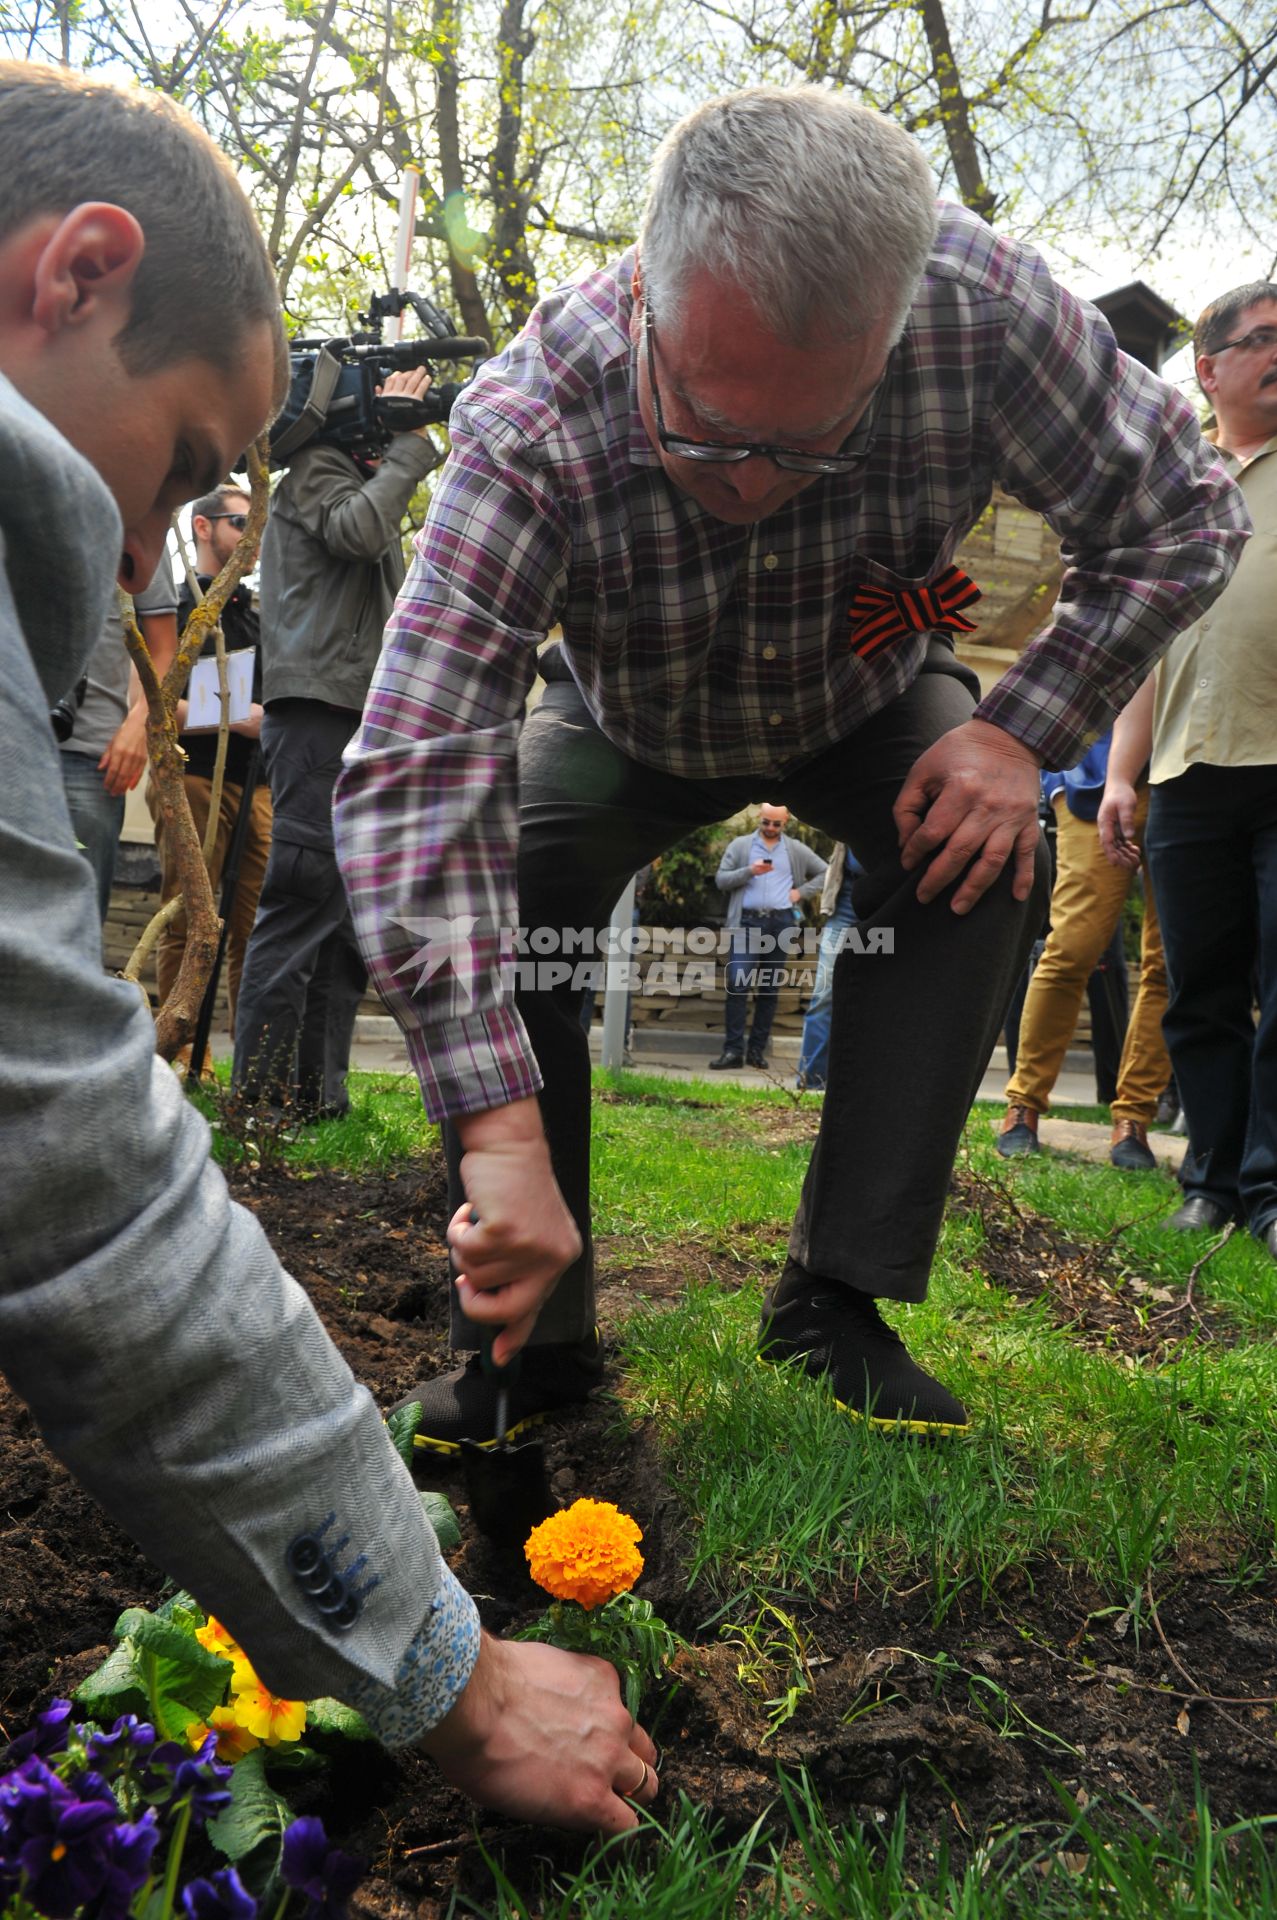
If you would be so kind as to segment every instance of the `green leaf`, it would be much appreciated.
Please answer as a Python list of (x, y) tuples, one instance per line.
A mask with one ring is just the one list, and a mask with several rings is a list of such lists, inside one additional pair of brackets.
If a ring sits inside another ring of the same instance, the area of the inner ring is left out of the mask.
[(146, 1684), (149, 1710), (162, 1737), (179, 1738), (192, 1718), (205, 1719), (210, 1711), (224, 1700), (231, 1677), (231, 1663), (207, 1651), (191, 1634), (156, 1616), (142, 1614), (128, 1636), (136, 1651), (135, 1659)]
[(414, 1455), (414, 1437), (423, 1415), (423, 1407), (421, 1401), (413, 1401), (393, 1412), (386, 1420), (386, 1426), (393, 1444), (407, 1466), (412, 1467)]
[(425, 1516), (438, 1538), (441, 1550), (446, 1553), (461, 1543), (461, 1532), (457, 1517), (450, 1503), (444, 1495), (436, 1491), (425, 1491), (420, 1496)]
[(132, 1711), (145, 1716), (149, 1712), (144, 1679), (138, 1667), (133, 1642), (127, 1641), (116, 1647), (105, 1662), (91, 1673), (73, 1692), (72, 1699), (92, 1720), (107, 1723), (122, 1713)]
[(227, 1859), (237, 1863), (253, 1857), (256, 1880), (269, 1879), (278, 1868), (284, 1831), (294, 1818), (285, 1800), (270, 1786), (265, 1773), (265, 1749), (258, 1747), (233, 1766), (230, 1783), (231, 1802), (207, 1827), (208, 1836), (215, 1848)]
[(273, 1747), (264, 1746), (259, 1750), (264, 1754), (266, 1767), (270, 1773), (301, 1774), (312, 1774), (323, 1770), (328, 1764), (328, 1758), (310, 1747), (303, 1745), (281, 1745)]
[(343, 1703), (333, 1698), (325, 1697), (306, 1702), (307, 1721), (305, 1730), (310, 1733), (337, 1734), (352, 1740), (367, 1741), (373, 1738), (371, 1731), (361, 1716)]

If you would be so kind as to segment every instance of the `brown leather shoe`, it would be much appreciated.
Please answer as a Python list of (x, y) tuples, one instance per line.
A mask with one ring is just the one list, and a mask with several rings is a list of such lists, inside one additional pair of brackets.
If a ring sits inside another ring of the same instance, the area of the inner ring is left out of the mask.
[(995, 1142), (997, 1151), (1004, 1157), (1012, 1157), (1040, 1152), (1038, 1136), (1039, 1112), (1021, 1103), (1009, 1103)]
[(1157, 1161), (1147, 1143), (1148, 1126), (1129, 1117), (1115, 1122), (1112, 1133), (1109, 1158), (1112, 1165), (1120, 1169), (1146, 1171), (1155, 1170)]

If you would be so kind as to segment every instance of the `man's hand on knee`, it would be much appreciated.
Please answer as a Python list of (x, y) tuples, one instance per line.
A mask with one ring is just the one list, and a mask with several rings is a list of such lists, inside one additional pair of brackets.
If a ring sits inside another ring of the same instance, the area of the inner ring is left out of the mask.
[(973, 719), (943, 735), (922, 755), (911, 770), (893, 809), (906, 871), (927, 863), (916, 893), (919, 900), (927, 903), (961, 878), (951, 904), (955, 912), (966, 913), (997, 878), (1009, 859), (1013, 861), (1013, 895), (1026, 901), (1032, 889), (1038, 837), (1039, 762), (1035, 754), (1003, 729)]
[(463, 1149), (460, 1172), (467, 1199), (448, 1225), (448, 1240), (453, 1252), (461, 1307), (468, 1319), (500, 1329), (492, 1349), (495, 1363), (503, 1366), (527, 1341), (539, 1312), (565, 1269), (581, 1254), (582, 1240), (555, 1180), (536, 1100), (528, 1099), (480, 1114), (459, 1117), (456, 1124)]

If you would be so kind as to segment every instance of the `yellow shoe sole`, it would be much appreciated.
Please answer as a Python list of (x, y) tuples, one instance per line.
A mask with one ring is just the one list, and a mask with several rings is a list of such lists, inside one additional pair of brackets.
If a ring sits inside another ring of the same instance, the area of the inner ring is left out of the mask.
[[(945, 1437), (970, 1434), (970, 1421), (959, 1423), (906, 1419), (899, 1416), (890, 1419), (871, 1414), (843, 1402), (835, 1394), (834, 1401), (837, 1408), (850, 1419), (884, 1433), (925, 1437), (930, 1436)], [(779, 1374), (792, 1367), (798, 1358), (777, 1362), (759, 1353), (755, 1358), (759, 1365)], [(811, 1376), (804, 1373), (803, 1377), (810, 1380)]]

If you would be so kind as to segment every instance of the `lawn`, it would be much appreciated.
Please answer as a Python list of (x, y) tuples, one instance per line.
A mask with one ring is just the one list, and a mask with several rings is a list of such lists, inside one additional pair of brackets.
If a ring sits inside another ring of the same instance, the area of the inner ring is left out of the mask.
[[(643, 1705), (664, 1751), (662, 1792), (646, 1835), (625, 1847), (598, 1848), (470, 1815), (415, 1755), (338, 1765), (322, 1790), (330, 1833), (371, 1858), (364, 1909), (380, 1915), (729, 1916), (1127, 1916), (1277, 1914), (1271, 1817), (1277, 1814), (1274, 1355), (1277, 1267), (1254, 1242), (1166, 1236), (1158, 1224), (1176, 1201), (1168, 1176), (1123, 1174), (1055, 1153), (1007, 1165), (991, 1150), (991, 1109), (973, 1113), (926, 1305), (900, 1311), (910, 1345), (973, 1409), (969, 1438), (928, 1445), (849, 1423), (825, 1388), (758, 1366), (754, 1344), (761, 1290), (778, 1268), (815, 1128), (816, 1104), (779, 1091), (624, 1076), (597, 1078), (594, 1122), (600, 1310), (610, 1352), (607, 1396), (583, 1416), (543, 1428), (556, 1496), (616, 1499), (643, 1526), (646, 1567), (637, 1587), (685, 1644)], [(408, 1080), (357, 1077), (353, 1116), (291, 1137), (222, 1128), (218, 1152), (381, 1405), (446, 1363), (443, 1183), (437, 1142)], [(10, 1402), (0, 1603), (12, 1626), (7, 1729), (85, 1672), (118, 1607), (157, 1596), (161, 1583), (46, 1457)], [(518, 1554), (478, 1539), (447, 1467), (420, 1476), (455, 1501), (463, 1527), (454, 1562), (496, 1630), (519, 1628), (541, 1609)], [(40, 1611), (55, 1562), (67, 1604)]]

